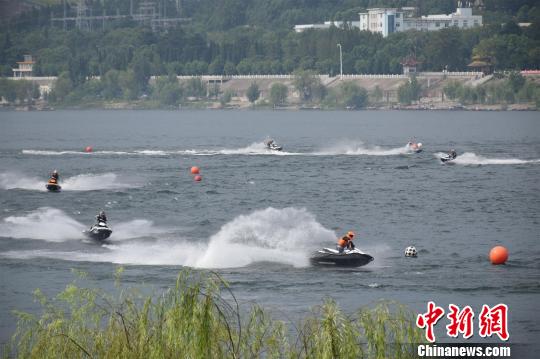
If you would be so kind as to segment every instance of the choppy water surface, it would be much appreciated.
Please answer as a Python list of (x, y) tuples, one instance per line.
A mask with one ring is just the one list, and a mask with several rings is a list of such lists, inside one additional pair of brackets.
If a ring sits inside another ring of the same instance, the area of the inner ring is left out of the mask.
[[(0, 340), (5, 342), (14, 329), (13, 309), (36, 311), (31, 294), (37, 286), (50, 295), (59, 292), (73, 279), (71, 268), (87, 271), (93, 284), (106, 288), (112, 287), (112, 274), (117, 263), (126, 266), (126, 282), (160, 289), (172, 284), (179, 270), (184, 266), (217, 270), (231, 285), (240, 302), (257, 301), (281, 318), (297, 318), (330, 295), (348, 312), (382, 298), (397, 300), (423, 312), (429, 299), (444, 307), (449, 303), (472, 306), (479, 314), (482, 304), (509, 304), (511, 341), (530, 343), (538, 338), (540, 314), (535, 310), (540, 300), (539, 192), (540, 164), (540, 124), (537, 113), (421, 112), (129, 112), (86, 111), (38, 113), (0, 112), (0, 289)], [(349, 230), (357, 231), (357, 245), (376, 259), (366, 267), (344, 270), (309, 267), (309, 253), (322, 246), (334, 246), (335, 237)], [(84, 241), (81, 231), (89, 226), (98, 210), (105, 209), (114, 232), (109, 245), (92, 245)], [(491, 266), (486, 258), (491, 246), (503, 243), (511, 253), (507, 266)], [(59, 169), (64, 192), (47, 194), (43, 186), (51, 169)], [(461, 155), (453, 166), (442, 165), (436, 156), (452, 147)], [(267, 152), (262, 143), (269, 135), (285, 147), (283, 152)], [(409, 154), (405, 144), (412, 137), (424, 144), (424, 153)], [(403, 250), (413, 244), (420, 250), (418, 259), (404, 259)], [(195, 165), (201, 167), (203, 182), (195, 183), (188, 169)], [(93, 146), (93, 153), (84, 153), (85, 146)]]

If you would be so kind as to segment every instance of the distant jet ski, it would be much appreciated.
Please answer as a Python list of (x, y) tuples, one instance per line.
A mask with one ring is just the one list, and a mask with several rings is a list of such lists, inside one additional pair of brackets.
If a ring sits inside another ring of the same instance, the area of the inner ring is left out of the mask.
[(89, 238), (100, 242), (104, 242), (112, 233), (112, 230), (107, 225), (105, 222), (99, 222), (95, 224), (88, 230), (83, 231), (84, 234)]
[(46, 185), (46, 189), (51, 192), (59, 192), (61, 190), (61, 186), (57, 183), (52, 182), (48, 182)]
[(410, 142), (408, 142), (407, 146), (409, 150), (415, 153), (418, 153), (422, 152), (423, 148), (421, 147), (423, 146), (422, 143)]
[(455, 150), (451, 150), (450, 152), (445, 155), (441, 157), (440, 158), (441, 162), (444, 163), (449, 163), (457, 158), (457, 154)]
[(358, 267), (366, 265), (375, 259), (372, 256), (363, 252), (358, 249), (349, 250), (345, 249), (343, 253), (339, 253), (337, 249), (324, 248), (315, 252), (310, 259), (311, 265), (322, 266), (327, 266), (354, 267)]
[(267, 149), (275, 151), (282, 151), (283, 147), (279, 145), (278, 145), (274, 142), (275, 141), (271, 139), (266, 141), (265, 140), (265, 145)]
[(51, 174), (49, 179), (46, 185), (47, 190), (48, 190), (52, 192), (57, 192), (61, 190), (61, 186), (59, 184), (59, 175), (57, 170), (54, 170)]

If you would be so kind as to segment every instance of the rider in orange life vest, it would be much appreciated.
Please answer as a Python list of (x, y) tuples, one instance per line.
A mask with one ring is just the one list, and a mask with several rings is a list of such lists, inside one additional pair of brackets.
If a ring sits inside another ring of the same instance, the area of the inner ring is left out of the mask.
[(55, 169), (52, 173), (50, 178), (48, 182), (51, 183), (58, 184), (59, 176), (57, 169), (56, 171)]
[(355, 235), (355, 233), (351, 231), (349, 231), (346, 235), (339, 239), (337, 245), (337, 249), (339, 253), (343, 253), (344, 249), (346, 248), (350, 250), (355, 248), (353, 243), (352, 241)]

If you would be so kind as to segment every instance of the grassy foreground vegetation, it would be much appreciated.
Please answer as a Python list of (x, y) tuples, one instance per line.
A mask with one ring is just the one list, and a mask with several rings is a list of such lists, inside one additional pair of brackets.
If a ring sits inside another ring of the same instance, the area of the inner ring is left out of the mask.
[(200, 274), (186, 271), (179, 274), (175, 286), (156, 297), (145, 295), (133, 289), (121, 288), (117, 272), (117, 295), (110, 295), (101, 290), (79, 287), (75, 281), (54, 298), (48, 299), (38, 289), (35, 294), (42, 307), (42, 314), (38, 316), (16, 311), (19, 322), (11, 347), (5, 351), (8, 356), (24, 358), (256, 358), (415, 358), (415, 343), (423, 342), (423, 335), (416, 326), (414, 315), (399, 304), (381, 303), (374, 308), (364, 308), (351, 315), (344, 314), (332, 300), (327, 300), (296, 325), (274, 320), (259, 306), (253, 305), (249, 311), (244, 312), (227, 284), (216, 273)]

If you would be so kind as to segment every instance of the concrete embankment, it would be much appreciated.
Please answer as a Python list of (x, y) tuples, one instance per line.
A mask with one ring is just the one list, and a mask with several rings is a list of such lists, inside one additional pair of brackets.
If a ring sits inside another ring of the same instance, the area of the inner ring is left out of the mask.
[[(236, 107), (246, 107), (250, 105), (246, 98), (246, 91), (252, 83), (256, 83), (261, 91), (260, 99), (268, 99), (270, 95), (270, 88), (275, 83), (280, 83), (288, 87), (287, 103), (294, 106), (302, 104), (300, 98), (294, 86), (294, 75), (244, 75), (242, 76), (200, 76), (201, 80), (210, 86), (217, 86), (221, 92), (231, 90), (235, 95), (231, 104)], [(390, 105), (398, 102), (397, 93), (400, 86), (410, 79), (405, 75), (385, 75), (348, 75), (331, 77), (327, 75), (319, 75), (321, 82), (328, 90), (339, 87), (342, 82), (351, 81), (364, 88), (371, 94), (378, 87), (382, 93), (381, 103)], [(480, 73), (471, 72), (451, 73), (417, 73), (417, 79), (423, 90), (423, 97), (434, 103), (445, 101), (442, 94), (444, 86), (450, 81), (456, 81), (469, 86), (476, 86), (490, 80), (491, 76), (484, 76)], [(188, 82), (192, 76), (178, 76), (180, 83)]]

